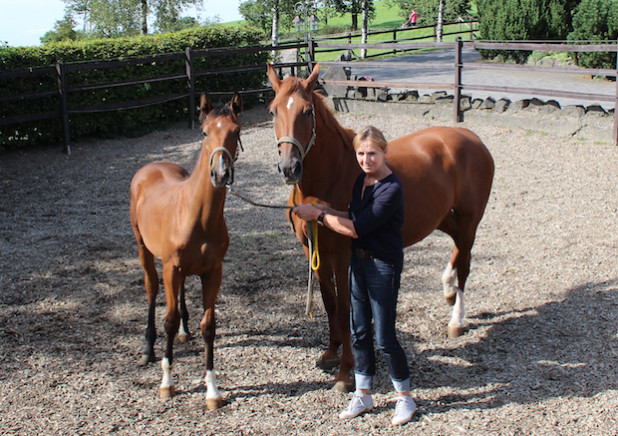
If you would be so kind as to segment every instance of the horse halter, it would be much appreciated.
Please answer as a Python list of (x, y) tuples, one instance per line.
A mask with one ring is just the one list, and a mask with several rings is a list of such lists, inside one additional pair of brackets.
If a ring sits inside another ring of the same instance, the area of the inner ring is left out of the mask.
[(311, 108), (313, 125), (312, 126), (312, 134), (308, 144), (305, 149), (301, 144), (296, 138), (289, 136), (284, 136), (277, 139), (275, 131), (275, 137), (277, 140), (277, 148), (283, 143), (290, 143), (294, 145), (297, 149), (301, 157), (301, 161), (303, 161), (305, 157), (315, 143), (316, 137), (316, 121), (315, 108), (312, 102)]
[(239, 150), (244, 151), (243, 145), (239, 134), (237, 141), (237, 145), (235, 154), (233, 157), (228, 149), (222, 146), (214, 148), (210, 154), (209, 165), (211, 169), (213, 166), (214, 155), (218, 152), (221, 152), (226, 155), (229, 159), (231, 163), (230, 168), (230, 178), (228, 184), (233, 183), (234, 168), (234, 164), (238, 158)]

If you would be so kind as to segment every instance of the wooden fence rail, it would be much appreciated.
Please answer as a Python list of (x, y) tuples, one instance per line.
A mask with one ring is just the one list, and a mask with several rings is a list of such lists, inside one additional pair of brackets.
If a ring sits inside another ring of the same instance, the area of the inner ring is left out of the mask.
[[(312, 37), (305, 43), (299, 41), (275, 46), (265, 45), (232, 49), (192, 50), (188, 47), (184, 52), (138, 59), (116, 60), (66, 64), (59, 61), (56, 66), (16, 72), (0, 72), (0, 80), (48, 75), (55, 75), (58, 83), (57, 89), (0, 97), (0, 103), (37, 99), (57, 95), (59, 102), (59, 110), (32, 114), (11, 116), (0, 119), (0, 126), (56, 118), (62, 121), (65, 153), (71, 153), (70, 114), (91, 113), (130, 109), (172, 101), (186, 99), (189, 110), (189, 128), (195, 128), (195, 111), (198, 91), (195, 87), (195, 78), (207, 75), (232, 74), (265, 69), (265, 65), (243, 65), (236, 67), (206, 69), (195, 71), (195, 59), (241, 53), (282, 51), (287, 50), (306, 51), (307, 59), (301, 61), (273, 64), (279, 71), (289, 68), (291, 74), (304, 67), (311, 69), (315, 63), (315, 53), (321, 51), (375, 49), (397, 52), (437, 49), (447, 49), (453, 51), (453, 63), (432, 64), (432, 68), (442, 66), (454, 69), (453, 81), (449, 83), (416, 83), (404, 81), (384, 81), (374, 82), (350, 80), (346, 81), (320, 80), (324, 84), (381, 88), (385, 87), (411, 89), (418, 88), (452, 90), (454, 94), (454, 120), (461, 121), (461, 95), (464, 90), (478, 90), (521, 93), (534, 93), (542, 95), (614, 102), (618, 108), (618, 82), (615, 96), (533, 88), (500, 87), (489, 84), (479, 85), (466, 85), (462, 83), (461, 72), (463, 68), (490, 68), (512, 70), (542, 71), (560, 74), (593, 74), (618, 77), (618, 70), (604, 69), (576, 69), (542, 68), (530, 66), (491, 64), (463, 65), (462, 52), (464, 45), (477, 49), (498, 50), (529, 50), (585, 52), (616, 52), (618, 46), (614, 44), (573, 44), (518, 42), (513, 43), (478, 41), (463, 41), (459, 38), (454, 42), (415, 42), (403, 41), (366, 44), (329, 42), (323, 38), (315, 41)], [(82, 107), (70, 107), (68, 94), (89, 90), (170, 81), (172, 80), (186, 80), (186, 91), (174, 94), (113, 103), (104, 103)], [(185, 68), (181, 71), (118, 82), (107, 82), (72, 86), (67, 77), (68, 72), (115, 68), (128, 65), (142, 64), (183, 59)], [(397, 68), (403, 65), (377, 61), (363, 61), (362, 66), (378, 66), (386, 68)], [(321, 62), (326, 66), (339, 66), (348, 67), (359, 63), (343, 61)], [(269, 87), (239, 91), (243, 94), (258, 94), (272, 92)], [(618, 145), (618, 115), (614, 109), (613, 139)], [(208, 90), (209, 94), (220, 96), (232, 95), (235, 90), (219, 90), (215, 92)]]
[[(618, 145), (618, 79), (615, 95), (577, 92), (528, 87), (516, 87), (494, 86), (490, 84), (478, 85), (465, 85), (462, 81), (462, 70), (464, 66), (462, 52), (464, 45), (477, 49), (496, 50), (522, 50), (556, 52), (618, 52), (618, 44), (580, 44), (517, 42), (504, 43), (500, 42), (464, 41), (458, 38), (454, 43), (392, 43), (360, 44), (356, 43), (344, 44), (315, 41), (313, 50), (354, 49), (389, 49), (418, 50), (436, 48), (453, 50), (453, 64), (441, 63), (445, 67), (453, 70), (453, 81), (449, 83), (423, 83), (389, 81), (321, 80), (321, 84), (370, 88), (395, 88), (412, 89), (417, 88), (447, 90), (453, 91), (454, 95), (453, 103), (454, 121), (461, 122), (461, 97), (464, 90), (492, 91), (501, 92), (532, 94), (555, 97), (575, 98), (584, 100), (613, 102), (615, 106), (613, 122), (613, 142)], [(618, 78), (618, 69), (550, 68), (521, 65), (509, 65), (489, 63), (475, 63), (465, 68), (479, 68), (510, 70), (514, 72), (525, 71), (540, 71), (559, 74), (600, 75)], [(374, 62), (329, 61), (321, 63), (326, 66), (350, 67), (355, 66), (378, 66), (382, 68), (401, 68), (405, 66), (413, 66), (413, 62), (405, 63)], [(431, 64), (433, 68), (439, 64)]]

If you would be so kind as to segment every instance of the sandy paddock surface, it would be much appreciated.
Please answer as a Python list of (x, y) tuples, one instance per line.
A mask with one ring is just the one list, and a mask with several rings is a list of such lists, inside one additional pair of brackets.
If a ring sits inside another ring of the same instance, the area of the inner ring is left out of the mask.
[[(346, 423), (336, 416), (349, 398), (330, 389), (334, 374), (316, 368), (315, 362), (327, 343), (327, 324), (322, 302), (316, 298), (315, 321), (304, 318), (307, 263), (280, 210), (254, 207), (230, 195), (225, 208), (232, 241), (224, 265), (224, 279), (217, 305), (218, 329), (214, 359), (225, 404), (220, 410), (206, 411), (203, 375), (203, 343), (199, 335), (187, 344), (175, 344), (176, 398), (159, 400), (160, 364), (137, 367), (143, 341), (147, 308), (141, 268), (128, 218), (130, 178), (139, 167), (153, 160), (172, 160), (192, 168), (201, 135), (183, 125), (135, 139), (98, 140), (75, 143), (72, 156), (63, 155), (58, 147), (0, 154), (0, 434), (153, 434), (250, 434), (599, 435), (618, 434), (618, 149), (609, 143), (477, 124), (463, 124), (479, 134), (495, 157), (496, 174), (492, 195), (478, 233), (466, 295), (468, 333), (457, 339), (446, 338), (445, 330), (451, 311), (442, 298), (440, 276), (452, 250), (449, 237), (436, 233), (407, 250), (398, 315), (399, 336), (408, 353), (418, 411), (411, 423), (399, 429), (390, 426), (392, 390), (381, 359), (374, 411)], [(283, 205), (289, 191), (277, 174), (272, 124), (263, 106), (242, 114), (244, 151), (237, 162), (235, 190), (260, 201)], [(391, 138), (438, 122), (404, 116), (337, 115), (343, 125), (357, 129), (374, 123)], [(187, 280), (192, 333), (197, 333), (201, 313), (197, 279)], [(164, 299), (159, 296), (157, 356), (162, 358)]]

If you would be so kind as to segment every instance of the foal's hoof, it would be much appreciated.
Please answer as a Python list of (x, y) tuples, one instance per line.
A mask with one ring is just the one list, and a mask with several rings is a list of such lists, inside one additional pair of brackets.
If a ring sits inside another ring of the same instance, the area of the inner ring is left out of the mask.
[(156, 361), (155, 357), (147, 354), (143, 354), (138, 364), (140, 366), (147, 366), (148, 364)]
[(164, 387), (160, 387), (160, 398), (164, 399), (165, 398), (170, 398), (174, 397), (176, 393), (175, 390), (175, 386), (171, 385), (173, 386)]
[(353, 390), (353, 386), (351, 382), (347, 382), (340, 380), (334, 384), (332, 390), (339, 392), (345, 393), (350, 392)]
[(448, 337), (451, 338), (456, 338), (462, 336), (465, 332), (465, 331), (464, 327), (460, 327), (448, 326), (448, 331), (447, 329)]
[(340, 358), (319, 358), (316, 363), (317, 367), (323, 370), (330, 370), (339, 366), (340, 362)]
[(178, 341), (181, 343), (185, 343), (189, 342), (190, 338), (190, 334), (179, 334), (178, 337)]
[(455, 292), (452, 296), (445, 296), (446, 301), (449, 306), (453, 306), (455, 304), (457, 295)]
[(223, 406), (223, 402), (222, 398), (210, 398), (206, 400), (206, 403), (208, 410), (215, 410)]

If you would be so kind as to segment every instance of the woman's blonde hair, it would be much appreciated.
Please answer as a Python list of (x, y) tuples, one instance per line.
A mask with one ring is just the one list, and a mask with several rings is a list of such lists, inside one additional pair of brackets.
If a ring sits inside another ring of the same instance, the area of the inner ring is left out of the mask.
[(378, 146), (382, 151), (385, 151), (387, 146), (387, 142), (382, 132), (378, 129), (373, 126), (368, 126), (355, 135), (353, 140), (353, 144), (354, 150), (358, 150), (357, 149), (361, 142), (363, 142), (367, 140)]

